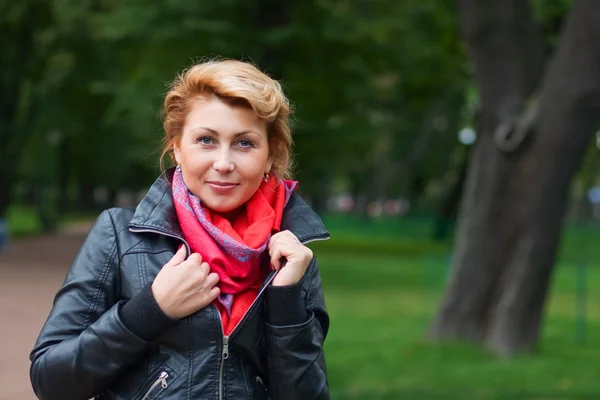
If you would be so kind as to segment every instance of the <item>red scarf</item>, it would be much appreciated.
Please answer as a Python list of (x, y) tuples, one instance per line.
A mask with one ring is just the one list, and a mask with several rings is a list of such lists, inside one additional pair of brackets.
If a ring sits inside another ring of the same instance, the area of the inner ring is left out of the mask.
[(218, 284), (221, 294), (215, 303), (220, 312), (225, 335), (229, 335), (248, 310), (257, 295), (265, 275), (265, 270), (261, 266), (261, 262), (271, 236), (279, 231), (283, 212), (291, 194), (297, 188), (297, 182), (272, 178), (267, 182), (263, 182), (257, 191), (246, 203), (233, 222), (213, 212), (202, 205), (200, 199), (190, 192), (184, 182), (180, 169), (178, 167), (173, 176), (172, 189), (176, 213), (184, 236), (192, 251), (201, 254), (203, 262), (208, 262), (212, 272), (218, 273), (220, 280)]

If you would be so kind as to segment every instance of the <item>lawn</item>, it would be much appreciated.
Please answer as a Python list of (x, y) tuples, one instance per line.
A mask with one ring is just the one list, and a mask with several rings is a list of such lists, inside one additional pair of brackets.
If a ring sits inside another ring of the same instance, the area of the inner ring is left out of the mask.
[[(553, 284), (539, 352), (533, 355), (521, 356), (509, 361), (497, 359), (487, 352), (466, 344), (432, 344), (425, 341), (425, 333), (439, 304), (448, 265), (448, 245), (430, 243), (425, 234), (426, 229), (409, 223), (406, 229), (398, 229), (394, 238), (385, 230), (367, 226), (357, 229), (332, 221), (332, 241), (312, 245), (319, 258), (327, 305), (333, 323), (325, 347), (333, 399), (585, 399), (600, 398), (600, 335), (596, 334), (600, 327), (600, 292), (594, 288), (600, 287), (600, 258), (593, 258), (600, 249), (594, 245), (600, 237), (598, 229), (571, 228), (567, 233)], [(584, 326), (577, 316), (578, 282), (582, 276), (585, 280), (585, 302), (587, 313)]]

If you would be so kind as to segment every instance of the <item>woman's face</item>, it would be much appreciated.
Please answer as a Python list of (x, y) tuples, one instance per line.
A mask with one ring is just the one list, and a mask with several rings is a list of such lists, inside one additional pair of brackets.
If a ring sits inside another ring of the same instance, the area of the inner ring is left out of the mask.
[(181, 168), (184, 181), (189, 190), (200, 199), (204, 206), (219, 213), (234, 212), (253, 196), (261, 184), (265, 173), (270, 171), (273, 162), (270, 158), (266, 122), (259, 119), (252, 109), (230, 105), (214, 97), (203, 97), (194, 101), (185, 122), (180, 142), (174, 145), (175, 158)]

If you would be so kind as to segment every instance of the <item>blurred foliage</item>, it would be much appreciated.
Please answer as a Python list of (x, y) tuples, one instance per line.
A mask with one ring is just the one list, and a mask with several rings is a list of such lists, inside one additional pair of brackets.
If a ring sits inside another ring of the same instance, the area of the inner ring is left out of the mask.
[[(170, 0), (150, 5), (133, 0), (24, 0), (17, 3), (0, 0), (0, 31), (4, 44), (0, 59), (0, 215), (5, 215), (9, 203), (32, 205), (51, 226), (67, 211), (83, 211), (114, 204), (119, 190), (142, 191), (157, 177), (162, 131), (159, 113), (167, 85), (179, 72), (196, 62), (215, 57), (235, 58), (252, 62), (281, 82), (294, 105), (296, 174), (302, 192), (321, 213), (331, 193), (349, 192), (358, 200), (356, 213), (366, 215), (366, 206), (371, 200), (405, 197), (411, 202), (411, 212), (439, 212), (439, 202), (456, 201), (453, 188), (461, 184), (461, 170), (468, 153), (456, 137), (463, 126), (475, 127), (478, 105), (472, 70), (461, 39), (456, 3), (436, 0), (378, 1), (352, 0), (323, 0), (278, 2), (273, 0), (201, 2)], [(571, 2), (565, 0), (534, 0), (535, 8), (550, 55)], [(98, 188), (104, 189), (106, 200), (98, 205), (93, 196)], [(455, 203), (445, 209), (456, 210)]]
[[(25, 0), (17, 5), (2, 3), (1, 26), (9, 29), (7, 52), (25, 50), (24, 43), (18, 40), (24, 33), (28, 46), (20, 57), (5, 57), (2, 63), (3, 87), (12, 87), (15, 96), (2, 98), (22, 108), (8, 113), (3, 123), (14, 128), (0, 134), (2, 138), (13, 143), (2, 150), (11, 156), (9, 164), (18, 166), (17, 182), (34, 179), (64, 192), (70, 187), (84, 192), (97, 187), (138, 189), (147, 186), (156, 175), (161, 132), (158, 114), (167, 83), (182, 69), (208, 57), (232, 57), (253, 62), (282, 82), (295, 107), (297, 175), (305, 192), (317, 197), (336, 181), (343, 188), (353, 186), (359, 192), (369, 191), (373, 175), (385, 175), (380, 196), (397, 195), (396, 185), (391, 184), (422, 131), (434, 129), (438, 134), (430, 150), (415, 157), (423, 165), (438, 164), (437, 171), (443, 170), (448, 146), (454, 144), (464, 89), (469, 77), (459, 36), (455, 6), (437, 1), (381, 2), (316, 0), (311, 2), (292, 1), (284, 3), (267, 0), (249, 2), (230, 0), (212, 3), (173, 0), (150, 6), (129, 0), (119, 1)], [(31, 72), (25, 75), (24, 64), (30, 65)]]

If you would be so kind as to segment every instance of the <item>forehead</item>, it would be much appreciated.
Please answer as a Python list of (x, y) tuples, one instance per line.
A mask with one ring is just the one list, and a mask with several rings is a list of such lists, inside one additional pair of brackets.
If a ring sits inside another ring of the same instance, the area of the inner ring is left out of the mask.
[(234, 134), (244, 130), (249, 130), (266, 134), (266, 121), (259, 118), (252, 108), (222, 100), (213, 96), (209, 98), (201, 97), (193, 101), (186, 119), (184, 131), (188, 131), (193, 130), (199, 127), (204, 127), (215, 131), (219, 134)]

